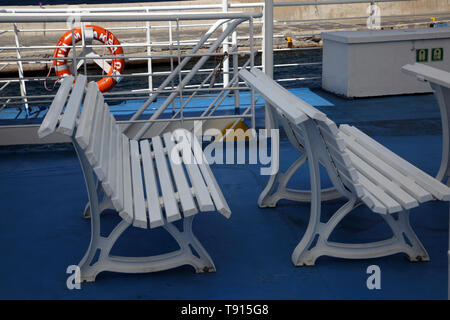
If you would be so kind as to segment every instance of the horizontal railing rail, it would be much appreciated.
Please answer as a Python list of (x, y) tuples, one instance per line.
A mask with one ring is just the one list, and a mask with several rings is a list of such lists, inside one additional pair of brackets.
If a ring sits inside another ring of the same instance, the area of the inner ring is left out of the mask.
[[(39, 76), (27, 74), (27, 70), (49, 70), (44, 68), (56, 60), (82, 64), (89, 79), (93, 80), (102, 77), (114, 77), (114, 75), (95, 75), (87, 72), (87, 66), (93, 59), (78, 52), (86, 49), (107, 51), (94, 59), (110, 63), (115, 57), (106, 50), (120, 45), (96, 44), (80, 42), (71, 46), (73, 55), (68, 57), (30, 56), (31, 52), (49, 52), (62, 47), (45, 43), (25, 43), (24, 38), (29, 34), (41, 32), (52, 35), (68, 30), (60, 25), (73, 17), (82, 25), (101, 22), (135, 22), (143, 25), (113, 25), (107, 29), (114, 32), (141, 32), (141, 36), (135, 39), (127, 39), (120, 46), (127, 50), (135, 50), (121, 56), (127, 63), (135, 61), (146, 64), (146, 72), (128, 72), (122, 75), (123, 82), (133, 78), (147, 80), (138, 82), (142, 87), (125, 90), (118, 88), (113, 92), (105, 93), (105, 100), (110, 101), (144, 99), (155, 94), (161, 94), (162, 99), (177, 93), (183, 100), (183, 95), (177, 85), (192, 71), (190, 66), (176, 71), (178, 64), (185, 59), (190, 59), (194, 62), (207, 56), (213, 64), (199, 68), (195, 71), (198, 82), (184, 85), (182, 92), (188, 95), (195, 93), (193, 100), (228, 92), (229, 96), (236, 95), (240, 91), (250, 89), (243, 83), (229, 86), (230, 79), (241, 69), (242, 57), (251, 58), (253, 65), (265, 69), (285, 70), (293, 67), (299, 69), (321, 66), (321, 61), (293, 61), (289, 63), (277, 63), (268, 66), (263, 58), (259, 65), (254, 62), (255, 49), (249, 46), (261, 46), (264, 51), (265, 34), (270, 34), (272, 38), (285, 45), (283, 38), (290, 37), (301, 39), (309, 37), (319, 37), (324, 28), (318, 30), (310, 26), (325, 22), (339, 22), (340, 29), (333, 26), (332, 30), (354, 30), (362, 27), (355, 22), (370, 18), (373, 12), (363, 15), (339, 17), (301, 19), (273, 19), (275, 24), (308, 26), (305, 30), (297, 31), (284, 30), (278, 34), (274, 34), (273, 29), (262, 33), (266, 26), (261, 11), (264, 7), (264, 2), (244, 3), (229, 3), (225, 0), (218, 4), (96, 8), (90, 7), (70, 8), (8, 8), (0, 9), (0, 37), (8, 37), (12, 34), (15, 40), (12, 44), (0, 40), (0, 111), (6, 108), (18, 108), (18, 112), (33, 114), (30, 110), (34, 105), (41, 106), (49, 102), (54, 95), (46, 93), (38, 95), (35, 89), (26, 91), (35, 83), (59, 80), (55, 75)], [(227, 36), (213, 52), (205, 51), (219, 39), (218, 34), (211, 35), (203, 44), (204, 48), (194, 53), (189, 53), (202, 39), (198, 37), (198, 31), (205, 28), (210, 28), (220, 19), (226, 19), (225, 26), (235, 19), (242, 19), (232, 35)], [(413, 0), (325, 0), (312, 1), (274, 3), (273, 7), (317, 6), (391, 2), (404, 2)], [(383, 15), (383, 19), (390, 21), (392, 27), (396, 25), (392, 19), (418, 18), (430, 16), (450, 18), (450, 12), (429, 12), (431, 13)], [(320, 80), (320, 75), (306, 74), (300, 70), (291, 75), (278, 77), (277, 81), (283, 82)], [(320, 50), (320, 45), (311, 47), (289, 48), (272, 47), (270, 51), (276, 52)], [(162, 88), (154, 89), (155, 84), (175, 71), (177, 75)], [(164, 70), (153, 71), (155, 61), (167, 61), (171, 68)], [(220, 70), (220, 79), (211, 83), (200, 83), (205, 76), (212, 78), (216, 70)], [(165, 39), (158, 39), (153, 32), (169, 31)], [(192, 30), (188, 37), (180, 37), (180, 30)], [(17, 76), (10, 76), (13, 65), (18, 69)], [(403, 22), (403, 26), (417, 24), (417, 21)], [(234, 45), (238, 47), (237, 52), (229, 49)], [(18, 88), (18, 93), (12, 94), (12, 88)], [(34, 25), (40, 22), (45, 23), (45, 27)], [(254, 8), (258, 12), (246, 12)], [(256, 102), (252, 94), (252, 105)], [(256, 25), (259, 29), (255, 33)]]

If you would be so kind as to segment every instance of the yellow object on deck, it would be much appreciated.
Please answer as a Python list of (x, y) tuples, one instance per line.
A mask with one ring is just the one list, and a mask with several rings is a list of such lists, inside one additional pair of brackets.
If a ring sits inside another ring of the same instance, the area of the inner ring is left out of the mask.
[[(215, 141), (219, 141), (221, 140), (223, 136), (225, 136), (224, 141), (235, 141), (250, 140), (251, 135), (250, 131), (246, 131), (248, 130), (248, 126), (241, 120), (239, 120), (239, 121), (234, 127), (235, 121), (230, 122), (222, 131), (222, 134), (217, 136)], [(227, 132), (227, 130), (232, 130), (231, 132)]]

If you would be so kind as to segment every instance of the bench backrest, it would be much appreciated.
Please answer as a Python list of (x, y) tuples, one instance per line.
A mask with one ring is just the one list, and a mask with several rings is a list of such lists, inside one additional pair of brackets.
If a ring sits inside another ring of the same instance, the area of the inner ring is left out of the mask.
[(419, 63), (414, 64), (408, 64), (402, 67), (402, 71), (409, 74), (416, 76), (419, 80), (437, 84), (450, 89), (450, 72), (442, 70)]
[[(111, 199), (116, 209), (120, 212), (128, 210), (132, 217), (132, 208), (128, 208), (124, 202), (123, 179), (129, 179), (131, 174), (123, 174), (130, 171), (130, 157), (123, 156), (129, 150), (129, 139), (121, 131), (114, 117), (110, 112), (108, 105), (104, 102), (104, 98), (95, 82), (90, 82), (86, 90), (86, 76), (79, 75), (76, 82), (72, 87), (74, 79), (72, 76), (65, 77), (38, 131), (38, 136), (42, 138), (56, 131), (71, 137), (75, 145), (87, 160), (102, 184), (106, 193)], [(72, 92), (67, 101), (71, 88)]]
[(309, 145), (318, 156), (321, 163), (324, 164), (332, 180), (338, 180), (349, 189), (357, 194), (361, 195), (361, 188), (358, 182), (358, 174), (351, 161), (346, 149), (344, 141), (340, 136), (339, 130), (334, 122), (327, 117), (324, 113), (310, 105), (287, 90), (271, 79), (260, 70), (253, 68), (250, 72), (244, 69), (240, 70), (240, 75), (249, 85), (257, 90), (260, 95), (264, 97), (271, 107), (273, 117), (281, 121), (283, 128), (287, 135), (293, 146), (300, 150), (301, 152), (305, 152)]

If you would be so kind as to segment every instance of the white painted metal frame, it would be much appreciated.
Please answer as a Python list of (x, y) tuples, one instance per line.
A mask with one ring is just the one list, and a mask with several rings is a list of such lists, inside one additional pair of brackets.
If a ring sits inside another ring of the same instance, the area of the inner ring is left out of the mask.
[[(129, 139), (120, 132), (119, 128), (95, 82), (89, 84), (80, 114), (80, 106), (87, 81), (85, 75), (79, 75), (66, 104), (74, 78), (70, 75), (64, 79), (55, 99), (38, 132), (41, 138), (57, 131), (70, 136), (80, 161), (84, 176), (89, 199), (84, 211), (83, 216), (91, 218), (91, 240), (87, 251), (79, 264), (81, 281), (94, 281), (98, 273), (105, 271), (132, 273), (152, 272), (174, 268), (183, 265), (192, 265), (196, 272), (215, 272), (214, 262), (191, 230), (195, 214), (200, 211), (218, 211), (226, 217), (230, 216), (231, 212), (201, 150), (199, 143), (189, 132), (181, 130), (163, 135), (165, 147), (159, 135), (149, 140), (138, 141)], [(154, 228), (162, 226), (176, 241), (180, 248), (170, 253), (147, 257), (132, 257), (112, 256), (110, 252), (115, 243), (127, 228), (132, 226), (143, 228)], [(101, 213), (108, 209), (116, 210), (123, 219), (108, 236), (100, 235)], [(180, 230), (172, 223), (183, 218), (183, 228)], [(185, 167), (190, 179), (185, 178)], [(60, 115), (65, 105), (64, 113)]]
[(442, 155), (440, 168), (437, 174), (436, 178), (441, 181), (446, 182), (448, 186), (450, 182), (448, 179), (450, 175), (450, 159), (449, 155), (450, 141), (450, 134), (449, 130), (450, 120), (450, 73), (446, 71), (434, 68), (423, 64), (416, 63), (412, 65), (410, 64), (403, 66), (402, 70), (407, 73), (416, 76), (418, 80), (428, 82), (433, 90), (439, 105), (442, 125)]
[[(450, 141), (450, 73), (424, 64), (416, 63), (412, 65), (410, 64), (403, 66), (402, 70), (406, 73), (416, 76), (418, 80), (428, 82), (433, 90), (440, 109), (442, 128), (442, 154), (440, 167), (436, 177), (438, 180), (450, 185), (450, 159), (449, 155)], [(449, 236), (448, 259), (448, 297), (450, 300), (450, 233)]]
[[(295, 96), (272, 80), (256, 68), (250, 71), (240, 70), (241, 77), (264, 97), (271, 107), (270, 114), (276, 127), (280, 121), (290, 142), (302, 155), (286, 172), (279, 172), (272, 176), (258, 199), (258, 206), (263, 207), (275, 207), (279, 200), (284, 199), (311, 203), (311, 212), (308, 227), (302, 239), (292, 254), (292, 260), (295, 265), (314, 265), (317, 258), (324, 255), (352, 259), (362, 259), (380, 257), (397, 253), (405, 253), (411, 261), (428, 261), (429, 257), (425, 249), (411, 227), (409, 221), (409, 210), (424, 202), (435, 199), (446, 201), (450, 201), (450, 188), (444, 185), (399, 157), (357, 129), (346, 125), (341, 125), (339, 129), (326, 115)], [(339, 243), (328, 240), (331, 234), (342, 219), (354, 209), (363, 203), (375, 213), (380, 214), (392, 231), (392, 237), (386, 240), (366, 243)], [(287, 188), (287, 184), (295, 172), (308, 161), (311, 190), (300, 190)], [(331, 200), (345, 197), (348, 201), (324, 223), (321, 211), (322, 201)], [(321, 189), (320, 165), (324, 167), (332, 183), (333, 188)]]

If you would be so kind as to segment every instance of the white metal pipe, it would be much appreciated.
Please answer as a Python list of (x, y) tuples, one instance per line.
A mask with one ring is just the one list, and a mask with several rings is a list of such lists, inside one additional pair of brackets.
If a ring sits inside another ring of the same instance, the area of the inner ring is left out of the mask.
[[(207, 5), (181, 5), (159, 6), (128, 7), (91, 8), (87, 7), (80, 8), (80, 10), (86, 11), (91, 13), (96, 12), (100, 13), (105, 12), (130, 12), (161, 11), (192, 10), (201, 10), (222, 9), (222, 4), (209, 4)], [(276, 3), (273, 5), (277, 7), (286, 6), (305, 6), (328, 5), (344, 4), (365, 3), (369, 3), (371, 0), (325, 0), (323, 1), (312, 1), (294, 2)], [(43, 9), (23, 8), (15, 8), (13, 9), (5, 8), (3, 12), (10, 13), (40, 13), (44, 12), (59, 13), (67, 13), (67, 8), (47, 8)], [(264, 2), (255, 2), (253, 3), (233, 3), (229, 4), (229, 8), (260, 8), (264, 6)], [(376, 0), (373, 2), (392, 2), (411, 1), (413, 0)]]
[[(226, 20), (219, 20), (203, 35), (201, 41), (198, 42), (196, 46), (192, 49), (190, 53), (192, 54), (196, 53), (216, 29), (226, 22)], [(183, 59), (181, 63), (177, 66), (174, 72), (166, 78), (162, 84), (158, 87), (157, 91), (159, 91), (166, 87), (176, 75), (176, 73), (180, 70), (191, 60), (188, 56), (187, 58)], [(158, 93), (157, 92), (151, 96), (132, 117), (130, 120), (134, 120), (138, 118), (146, 109), (157, 97)], [(126, 126), (123, 130), (124, 133), (130, 126)]]
[[(16, 23), (14, 23), (14, 36), (15, 42), (17, 49), (16, 53), (17, 55), (17, 65), (19, 77), (20, 89), (21, 95), (25, 97), (27, 94), (25, 81), (23, 80), (24, 76), (21, 54), (19, 46), (20, 46), (20, 43), (18, 35), (18, 31)], [(27, 114), (29, 114), (29, 107), (26, 97), (24, 100), (25, 111), (26, 109)]]
[(11, 14), (9, 13), (0, 15), (0, 23), (45, 22), (65, 22), (70, 18), (74, 17), (81, 22), (117, 22), (140, 21), (162, 21), (191, 20), (208, 20), (231, 19), (247, 19), (251, 17), (255, 18), (263, 16), (258, 12), (251, 13), (233, 12), (227, 13), (186, 13), (182, 14), (176, 13), (171, 14), (143, 13), (119, 13), (97, 14), (82, 13), (78, 14), (71, 14), (67, 13), (63, 14), (58, 13), (38, 14)]
[[(264, 12), (263, 39), (264, 39), (263, 46), (263, 72), (271, 78), (273, 78), (273, 0), (265, 0)], [(269, 130), (273, 128), (273, 124), (271, 123), (271, 119), (272, 119), (269, 115), (270, 112), (268, 102), (266, 102), (265, 111), (265, 128)]]
[[(229, 74), (228, 76), (229, 68), (229, 58), (224, 56), (223, 61), (223, 69), (225, 72), (223, 75), (223, 84), (224, 88), (228, 85), (229, 79)], [(228, 53), (229, 49), (228, 43), (228, 39), (227, 37), (223, 43), (222, 52), (225, 53), (223, 54)], [(229, 12), (228, 11), (228, 0), (222, 0), (222, 11), (225, 13)], [(224, 32), (225, 31), (227, 27), (227, 23), (224, 23), (222, 27), (222, 31)]]
[[(230, 23), (226, 30), (219, 36), (217, 40), (208, 50), (209, 53), (215, 51), (224, 40), (244, 19), (237, 19)], [(177, 85), (183, 88), (192, 78), (201, 67), (209, 58), (208, 56), (204, 56), (197, 62), (191, 70), (191, 72), (184, 77), (181, 83)], [(158, 109), (151, 117), (150, 119), (154, 119), (159, 117), (164, 111), (177, 94), (177, 92), (173, 92), (162, 104)], [(134, 139), (139, 140), (147, 131), (150, 128), (151, 124), (147, 124), (141, 128), (135, 136)], [(141, 108), (142, 112), (147, 108), (150, 103), (148, 101), (153, 101), (150, 97), (147, 101)], [(183, 62), (186, 60), (184, 58)]]
[[(151, 27), (149, 21), (146, 21), (146, 31), (147, 51), (147, 56), (148, 54), (149, 58), (147, 61), (147, 67), (149, 76), (148, 77), (148, 88), (151, 92), (153, 89), (153, 85), (152, 66), (152, 60), (151, 55), (152, 57), (151, 42)], [(148, 13), (148, 10), (146, 10), (146, 13)]]

